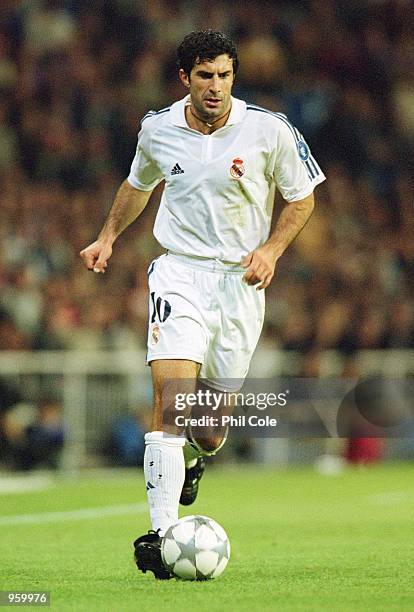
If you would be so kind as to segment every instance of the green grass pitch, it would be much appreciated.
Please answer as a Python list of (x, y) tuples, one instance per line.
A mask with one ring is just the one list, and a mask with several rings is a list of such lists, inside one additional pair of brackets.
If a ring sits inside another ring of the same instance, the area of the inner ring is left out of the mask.
[[(82, 518), (58, 514), (64, 511), (139, 503), (146, 501), (142, 473), (133, 471), (83, 476), (77, 480), (58, 480), (47, 490), (28, 493), (0, 494), (0, 590), (51, 590), (52, 609), (82, 611), (168, 611), (313, 610), (342, 611), (414, 610), (414, 464), (395, 464), (363, 469), (347, 469), (336, 476), (324, 476), (310, 468), (274, 470), (258, 466), (241, 469), (218, 465), (206, 470), (197, 502), (181, 514), (199, 513), (211, 516), (225, 527), (231, 540), (232, 554), (227, 570), (218, 580), (207, 582), (155, 581), (151, 575), (138, 573), (132, 560), (132, 540), (149, 528), (144, 507), (134, 513)], [(56, 512), (44, 523), (13, 524), (12, 515), (48, 513)]]

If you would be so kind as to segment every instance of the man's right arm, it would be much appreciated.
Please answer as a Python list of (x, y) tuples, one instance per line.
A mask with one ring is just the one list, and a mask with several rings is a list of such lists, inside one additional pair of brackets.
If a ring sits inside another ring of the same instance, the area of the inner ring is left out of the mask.
[(102, 229), (96, 241), (81, 251), (80, 255), (86, 267), (98, 273), (104, 273), (107, 266), (107, 262), (111, 256), (112, 252), (112, 246), (117, 237), (139, 216), (144, 209), (151, 195), (152, 191), (142, 191), (131, 186), (126, 179), (121, 185), (115, 197), (113, 205)]

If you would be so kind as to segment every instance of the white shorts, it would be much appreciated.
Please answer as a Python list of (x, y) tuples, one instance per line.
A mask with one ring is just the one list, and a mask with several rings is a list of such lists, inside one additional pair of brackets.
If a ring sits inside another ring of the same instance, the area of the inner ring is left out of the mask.
[(167, 253), (153, 261), (148, 270), (150, 295), (149, 306), (149, 325), (147, 363), (159, 359), (182, 359), (191, 360), (201, 364), (199, 376), (210, 386), (222, 390), (240, 389), (247, 374), (250, 362), (261, 332), (264, 316), (264, 290), (258, 291), (241, 280), (246, 270), (237, 264), (226, 264), (220, 261)]

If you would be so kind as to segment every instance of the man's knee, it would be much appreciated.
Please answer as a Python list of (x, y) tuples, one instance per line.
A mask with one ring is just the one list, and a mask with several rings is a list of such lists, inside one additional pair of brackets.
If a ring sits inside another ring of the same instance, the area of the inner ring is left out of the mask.
[(198, 450), (200, 454), (205, 456), (214, 455), (223, 447), (227, 439), (228, 432), (228, 428), (223, 432), (207, 434), (206, 432), (201, 435), (193, 432), (190, 426), (186, 431), (186, 436), (191, 445)]
[(220, 448), (223, 441), (223, 436), (212, 436), (208, 437), (200, 438), (202, 437), (196, 437), (195, 440), (200, 447), (205, 451), (209, 453), (215, 452)]

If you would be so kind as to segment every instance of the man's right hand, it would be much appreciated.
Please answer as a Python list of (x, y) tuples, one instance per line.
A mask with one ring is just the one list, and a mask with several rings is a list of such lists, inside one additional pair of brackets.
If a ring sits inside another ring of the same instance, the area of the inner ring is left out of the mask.
[(112, 244), (105, 240), (97, 238), (99, 239), (81, 251), (80, 255), (87, 269), (99, 273), (104, 273), (107, 266), (107, 263), (112, 254)]

